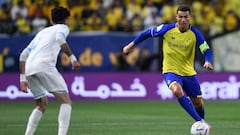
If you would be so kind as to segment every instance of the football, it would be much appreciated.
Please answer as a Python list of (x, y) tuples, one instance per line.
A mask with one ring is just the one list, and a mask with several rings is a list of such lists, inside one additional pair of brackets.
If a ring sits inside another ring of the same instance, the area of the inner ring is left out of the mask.
[(193, 123), (190, 130), (191, 135), (209, 135), (210, 133), (210, 127), (207, 123), (200, 121), (196, 121), (198, 122)]

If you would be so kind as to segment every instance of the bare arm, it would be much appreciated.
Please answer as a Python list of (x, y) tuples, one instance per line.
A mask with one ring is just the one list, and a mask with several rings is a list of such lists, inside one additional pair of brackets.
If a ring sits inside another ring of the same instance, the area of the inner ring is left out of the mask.
[(66, 53), (69, 57), (73, 54), (70, 48), (67, 43), (63, 43), (65, 44), (61, 45), (61, 49), (62, 49), (64, 53)]
[(123, 48), (123, 52), (126, 56), (127, 55), (129, 54), (131, 50), (134, 46), (135, 45), (134, 42), (131, 42)]
[(20, 61), (19, 66), (20, 75), (21, 74), (25, 74), (25, 63), (27, 62), (23, 61)]
[(123, 53), (126, 55), (128, 55), (133, 47), (134, 47), (134, 45), (139, 43), (145, 40), (150, 37), (152, 37), (151, 33), (151, 29), (148, 29), (138, 35), (135, 39), (123, 48)]
[(25, 74), (25, 64), (27, 59), (30, 52), (26, 49), (24, 49), (20, 55), (19, 59), (20, 63), (19, 64), (20, 80), (20, 87), (22, 91), (22, 92), (27, 93), (28, 82), (27, 81)]
[(79, 69), (80, 68), (80, 64), (77, 60), (77, 59), (72, 52), (72, 51), (68, 45), (67, 43), (63, 43), (65, 44), (61, 45), (61, 48), (63, 51), (65, 53), (69, 56), (73, 67), (73, 69)]

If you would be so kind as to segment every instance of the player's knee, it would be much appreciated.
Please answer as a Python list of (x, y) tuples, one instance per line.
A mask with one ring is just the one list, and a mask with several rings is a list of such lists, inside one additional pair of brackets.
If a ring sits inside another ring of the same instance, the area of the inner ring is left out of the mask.
[(70, 104), (71, 106), (72, 102), (68, 94), (66, 93), (53, 93), (57, 99), (60, 104)]
[(171, 90), (176, 97), (179, 98), (183, 96), (184, 94), (184, 93), (180, 85), (176, 83), (177, 84), (173, 84), (170, 89), (171, 89)]
[(64, 104), (70, 104), (71, 106), (72, 102), (71, 100), (67, 100), (61, 103)]
[(71, 106), (72, 102), (69, 98), (59, 98), (58, 100), (60, 104), (70, 104)]
[(47, 107), (47, 105), (37, 105), (37, 109), (41, 111), (43, 113), (46, 111)]
[(47, 108), (48, 103), (47, 99), (43, 98), (41, 99), (40, 99), (36, 101), (36, 105), (39, 111), (40, 110), (41, 112), (45, 112)]

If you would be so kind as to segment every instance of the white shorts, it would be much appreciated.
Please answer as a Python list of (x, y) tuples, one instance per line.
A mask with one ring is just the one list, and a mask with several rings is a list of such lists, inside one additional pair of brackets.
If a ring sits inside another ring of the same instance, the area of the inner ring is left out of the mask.
[(56, 70), (57, 71), (42, 72), (27, 76), (27, 79), (29, 84), (29, 88), (34, 96), (34, 99), (39, 99), (42, 97), (46, 96), (47, 92), (53, 93), (54, 92), (64, 93), (68, 93), (68, 89), (65, 81), (60, 73)]

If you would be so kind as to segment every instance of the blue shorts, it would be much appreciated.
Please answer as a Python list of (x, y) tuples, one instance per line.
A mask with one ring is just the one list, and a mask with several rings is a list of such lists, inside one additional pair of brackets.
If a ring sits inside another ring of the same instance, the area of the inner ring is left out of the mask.
[(182, 87), (186, 95), (190, 97), (197, 98), (201, 98), (202, 96), (202, 94), (199, 83), (197, 79), (196, 75), (190, 76), (181, 76), (174, 73), (168, 72), (170, 73), (164, 73), (164, 79), (166, 83), (168, 86), (169, 87), (172, 83), (176, 82), (180, 84)]

